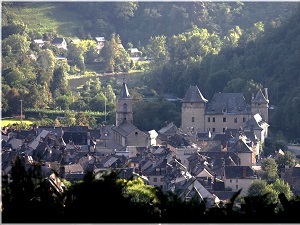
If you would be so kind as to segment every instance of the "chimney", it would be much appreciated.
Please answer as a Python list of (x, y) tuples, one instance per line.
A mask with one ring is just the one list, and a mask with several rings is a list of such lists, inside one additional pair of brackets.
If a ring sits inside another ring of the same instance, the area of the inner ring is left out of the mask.
[(243, 167), (243, 178), (246, 178), (246, 167)]
[(90, 138), (90, 132), (87, 132), (87, 142), (88, 148), (88, 152), (90, 152), (90, 140), (91, 136)]
[(264, 94), (267, 101), (268, 99), (268, 88), (264, 88)]
[(208, 182), (207, 186), (211, 187), (212, 183), (212, 178), (210, 177), (208, 177)]

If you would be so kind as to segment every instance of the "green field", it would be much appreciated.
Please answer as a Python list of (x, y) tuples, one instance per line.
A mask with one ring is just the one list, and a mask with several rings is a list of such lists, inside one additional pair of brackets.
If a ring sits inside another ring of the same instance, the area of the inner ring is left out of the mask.
[[(14, 119), (3, 119), (5, 120), (1, 120), (1, 127), (4, 127), (8, 125), (9, 124), (19, 124), (21, 123), (20, 120)], [(28, 120), (22, 120), (22, 123), (28, 124), (29, 125), (33, 123), (32, 121)]]
[(78, 27), (83, 26), (83, 21), (79, 16), (74, 13), (70, 11), (66, 11), (64, 7), (63, 9), (60, 4), (56, 4), (36, 2), (30, 2), (32, 3), (25, 4), (21, 7), (15, 7), (12, 12), (19, 16), (22, 21), (26, 21), (27, 28), (38, 33), (42, 34), (46, 32), (54, 31), (59, 35), (66, 37), (70, 37), (77, 38), (74, 37), (75, 31)]

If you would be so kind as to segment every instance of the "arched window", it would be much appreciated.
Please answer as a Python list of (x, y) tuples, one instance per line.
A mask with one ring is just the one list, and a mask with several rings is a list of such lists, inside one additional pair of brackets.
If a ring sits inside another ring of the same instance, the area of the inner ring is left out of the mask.
[(127, 104), (125, 102), (123, 105), (123, 111), (126, 112), (127, 112)]

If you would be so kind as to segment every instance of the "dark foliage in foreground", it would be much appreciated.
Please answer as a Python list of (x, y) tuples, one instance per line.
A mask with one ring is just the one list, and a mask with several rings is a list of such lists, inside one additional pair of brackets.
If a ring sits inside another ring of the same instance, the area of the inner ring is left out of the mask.
[(118, 178), (115, 172), (103, 175), (101, 179), (96, 179), (93, 174), (87, 174), (82, 182), (75, 183), (66, 191), (62, 194), (55, 193), (50, 187), (46, 179), (41, 178), (39, 164), (32, 169), (26, 170), (18, 157), (13, 166), (11, 180), (9, 182), (6, 176), (2, 176), (2, 222), (5, 223), (163, 223), (233, 223), (237, 222), (242, 223), (270, 223), (274, 222), (278, 223), (297, 222), (297, 212), (300, 206), (300, 199), (297, 197), (288, 201), (284, 194), (280, 194), (279, 198), (283, 208), (280, 212), (275, 212), (276, 205), (267, 203), (267, 196), (251, 197), (246, 197), (240, 207), (234, 203), (239, 194), (239, 191), (234, 195), (228, 203), (218, 207), (206, 208), (204, 200), (200, 203), (195, 199), (188, 202), (182, 200), (174, 194), (168, 193), (163, 193), (160, 189), (156, 189), (156, 195), (160, 202), (154, 204), (141, 201), (132, 201), (131, 197), (125, 196), (123, 191), (124, 185), (120, 183), (116, 182)]

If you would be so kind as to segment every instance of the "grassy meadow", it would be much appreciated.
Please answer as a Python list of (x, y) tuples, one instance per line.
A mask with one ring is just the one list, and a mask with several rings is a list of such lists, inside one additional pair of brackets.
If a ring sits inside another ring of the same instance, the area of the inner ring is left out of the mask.
[(25, 4), (21, 7), (17, 7), (13, 9), (13, 13), (18, 15), (22, 21), (26, 21), (26, 24), (29, 30), (32, 30), (38, 33), (43, 34), (43, 33), (53, 31), (62, 36), (75, 38), (74, 35), (75, 31), (78, 27), (83, 26), (82, 20), (79, 16), (74, 13), (70, 11), (67, 11), (61, 7), (59, 3), (54, 5), (46, 2), (40, 3), (42, 2), (30, 2), (30, 5)]
[[(20, 124), (21, 122), (20, 120), (16, 119), (2, 119), (1, 122), (1, 127), (4, 127), (10, 124)], [(30, 125), (33, 123), (32, 121), (28, 120), (22, 120), (22, 124), (23, 123)]]

